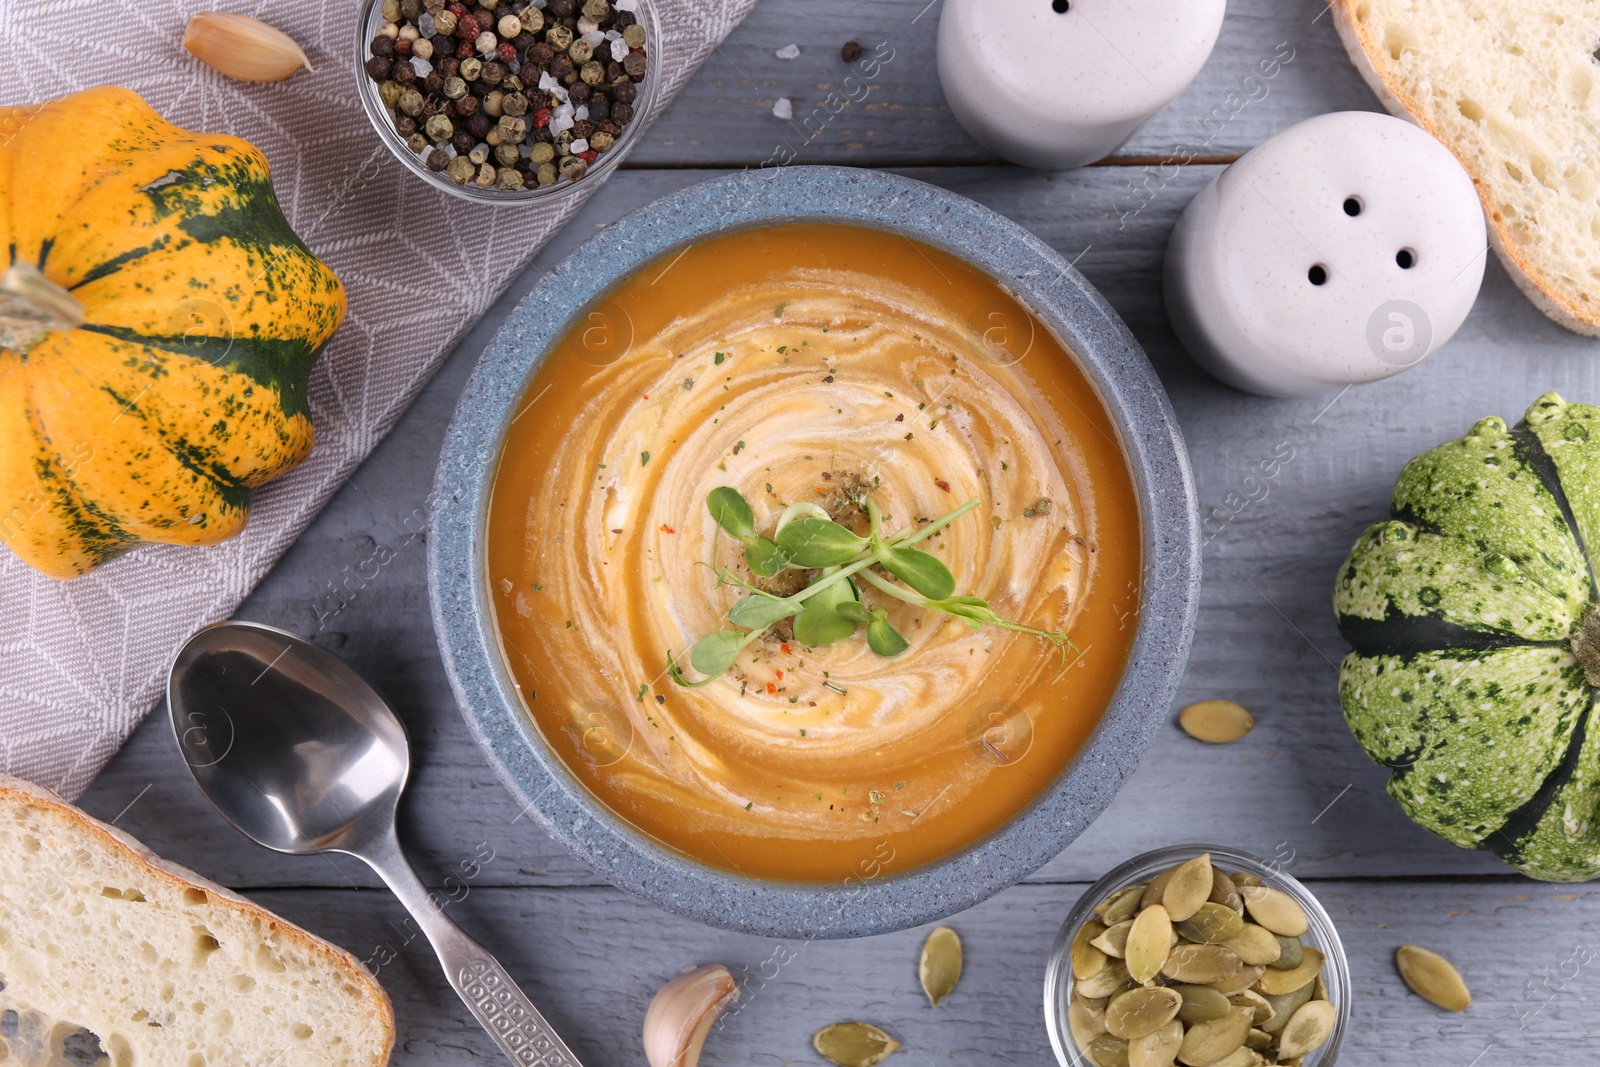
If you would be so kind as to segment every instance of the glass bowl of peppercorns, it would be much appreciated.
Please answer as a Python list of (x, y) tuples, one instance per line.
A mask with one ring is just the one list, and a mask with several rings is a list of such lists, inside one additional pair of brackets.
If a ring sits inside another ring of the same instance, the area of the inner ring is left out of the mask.
[(659, 76), (653, 68), (661, 32), (649, 0), (366, 0), (356, 50), (360, 100), (380, 139), (407, 167), (434, 186), (459, 197), (484, 204), (530, 204), (555, 199), (614, 169), (636, 140), (656, 99)]

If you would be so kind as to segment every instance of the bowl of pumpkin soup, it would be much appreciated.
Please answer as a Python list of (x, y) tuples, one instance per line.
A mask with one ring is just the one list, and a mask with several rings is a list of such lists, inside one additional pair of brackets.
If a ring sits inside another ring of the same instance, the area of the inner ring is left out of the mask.
[(1193, 486), (1180, 434), (1160, 383), (1129, 331), (1091, 286), (1041, 240), (972, 200), (904, 177), (838, 168), (787, 167), (704, 182), (642, 208), (588, 241), (530, 291), (484, 354), (461, 399), (438, 465), (430, 573), (436, 628), (455, 694), (482, 747), (529, 813), (611, 883), (710, 925), (779, 937), (852, 937), (912, 926), (957, 912), (1024, 878), (1070, 843), (1109, 803), (1164, 719), (1187, 656), (1197, 602), (1199, 547)]

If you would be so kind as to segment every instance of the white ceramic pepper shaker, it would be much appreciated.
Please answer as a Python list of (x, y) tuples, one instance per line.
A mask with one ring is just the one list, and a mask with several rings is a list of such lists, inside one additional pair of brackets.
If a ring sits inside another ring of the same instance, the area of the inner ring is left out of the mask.
[(1050, 169), (1084, 166), (1113, 153), (1189, 85), (1207, 61), (1220, 31), (1226, 0), (945, 0), (938, 33), (938, 68), (945, 96), (958, 120), (976, 140), (1007, 159), (1026, 166)]
[(1187, 206), (1170, 239), (1165, 261), (1165, 300), (1173, 327), (1190, 354), (1217, 378), (1242, 390), (1270, 396), (1303, 396), (1388, 377), (1420, 362), (1447, 341), (1462, 324), (1479, 291), (1485, 267), (1486, 224), (1471, 180), (1452, 154), (1428, 133), (1400, 119), (1369, 111), (1320, 115), (1276, 134), (1227, 168)]

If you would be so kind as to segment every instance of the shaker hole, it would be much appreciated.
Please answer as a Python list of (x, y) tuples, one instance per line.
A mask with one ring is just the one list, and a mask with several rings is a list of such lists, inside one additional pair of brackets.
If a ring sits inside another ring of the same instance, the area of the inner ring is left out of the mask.
[(1311, 283), (1316, 286), (1324, 285), (1328, 279), (1327, 270), (1322, 264), (1312, 265), (1308, 272), (1308, 278)]
[(1349, 197), (1344, 200), (1343, 205), (1343, 209), (1347, 216), (1354, 217), (1359, 216), (1364, 208), (1362, 202), (1359, 198), (1353, 197)]
[(1070, 0), (1052, 0), (1052, 8), (1056, 13), (1065, 14), (1070, 10)]
[(1416, 262), (1416, 253), (1411, 249), (1407, 248), (1403, 248), (1397, 252), (1395, 259), (1400, 268), (1408, 270), (1412, 268)]

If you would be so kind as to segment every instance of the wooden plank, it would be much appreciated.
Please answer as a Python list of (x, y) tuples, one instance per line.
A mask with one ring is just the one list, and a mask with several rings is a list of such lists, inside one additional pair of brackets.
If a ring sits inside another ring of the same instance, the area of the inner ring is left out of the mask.
[[(1383, 792), (1383, 773), (1358, 750), (1341, 721), (1334, 668), (1346, 650), (1333, 626), (1329, 604), (1333, 574), (1360, 529), (1383, 515), (1392, 480), (1405, 460), (1492, 412), (1512, 418), (1546, 388), (1588, 400), (1600, 398), (1596, 344), (1550, 325), (1492, 265), (1483, 295), (1459, 337), (1429, 362), (1396, 378), (1333, 398), (1281, 401), (1244, 396), (1211, 380), (1178, 348), (1161, 308), (1159, 271), (1166, 235), (1185, 202), (1218, 168), (1190, 167), (1130, 212), (1122, 173), (1103, 167), (1051, 177), (1010, 168), (951, 168), (914, 172), (995, 207), (1041, 235), (1081, 268), (1133, 327), (1161, 373), (1187, 436), (1201, 499), (1216, 535), (1206, 549), (1200, 626), (1180, 702), (1220, 696), (1238, 699), (1258, 713), (1257, 731), (1235, 746), (1204, 747), (1169, 726), (1098, 824), (1036, 877), (1046, 880), (1091, 880), (1126, 854), (1184, 839), (1230, 843), (1266, 854), (1293, 848), (1310, 874), (1360, 876), (1493, 874), (1507, 869), (1491, 856), (1457, 850), (1408, 823)], [(443, 429), (476, 353), (540, 273), (597, 226), (706, 172), (630, 172), (621, 175), (526, 273), (465, 343), (421, 399), (244, 607), (242, 615), (308, 633), (354, 662), (393, 697), (412, 733), (418, 767), (402, 813), (422, 869), (437, 877), (464, 840), (488, 840), (514, 860), (516, 882), (537, 885), (592, 884), (598, 879), (524, 818), (488, 768), (456, 713), (435, 650), (428, 609), (422, 540), (407, 533), (420, 519)], [(84, 799), (90, 810), (109, 818), (150, 785), (122, 824), (170, 856), (238, 886), (376, 884), (354, 864), (283, 860), (236, 837), (199, 799), (184, 773), (165, 723), (147, 723)], [(331, 589), (359, 572), (379, 542), (395, 549), (398, 557), (369, 581), (353, 579), (350, 607), (332, 615)], [(1261, 462), (1288, 451), (1293, 455), (1260, 491), (1245, 482)]]
[[(906, 1044), (890, 1064), (1053, 1064), (1039, 1004), (1045, 967), (1057, 929), (1085, 885), (1019, 886), (953, 920), (964, 941), (966, 967), (956, 991), (935, 1010), (917, 986), (916, 959), (927, 928), (849, 942), (779, 942), (716, 931), (667, 915), (609, 888), (503, 889), (488, 884), (502, 875), (498, 856), (457, 893), (446, 912), (497, 952), (508, 969), (589, 1065), (643, 1064), (639, 1033), (645, 1005), (660, 985), (690, 965), (725, 963), (741, 983), (742, 1001), (713, 1031), (702, 1063), (707, 1067), (820, 1062), (810, 1050), (809, 1034), (831, 1022), (858, 1018), (882, 1026)], [(1600, 1021), (1589, 1008), (1600, 991), (1600, 893), (1505, 879), (1447, 885), (1425, 881), (1311, 883), (1340, 928), (1353, 974), (1352, 1018), (1340, 1062), (1370, 1067), (1515, 1063), (1529, 1067), (1571, 1067), (1600, 1036)], [(378, 976), (395, 1000), (399, 1032), (394, 1067), (503, 1062), (442, 979), (430, 951), (393, 899), (376, 892), (279, 890), (254, 894), (259, 902), (379, 963)], [(1441, 948), (1460, 969), (1474, 992), (1472, 1008), (1459, 1015), (1444, 1013), (1407, 992), (1392, 967), (1392, 952), (1403, 942)]]
[[(628, 161), (628, 166), (759, 166), (768, 160), (871, 166), (997, 163), (996, 158), (963, 131), (945, 104), (934, 53), (941, 3), (927, 0), (809, 0), (800, 8), (770, 1), (758, 5), (696, 75)], [(1326, 16), (1323, 0), (1232, 0), (1214, 54), (1193, 85), (1115, 155), (1116, 162), (1135, 163), (1180, 159), (1230, 159), (1291, 123), (1330, 110), (1378, 108), (1375, 101), (1349, 63)], [(848, 39), (861, 43), (867, 58), (883, 57), (877, 66), (844, 63), (839, 50)], [(785, 123), (771, 113), (778, 97), (791, 99), (795, 116)], [(799, 58), (780, 60), (775, 51), (791, 43), (800, 46)]]

